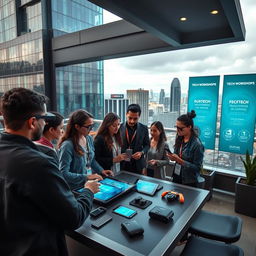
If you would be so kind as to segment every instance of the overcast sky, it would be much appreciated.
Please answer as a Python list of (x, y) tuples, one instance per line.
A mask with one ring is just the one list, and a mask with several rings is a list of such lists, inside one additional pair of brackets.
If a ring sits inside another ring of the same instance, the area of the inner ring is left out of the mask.
[[(234, 43), (223, 44), (212, 46), (203, 47), (159, 53), (143, 55), (139, 56), (122, 58), (104, 61), (105, 93), (125, 93), (127, 88), (132, 89), (143, 88), (148, 90), (153, 89), (154, 92), (159, 92), (161, 88), (165, 89), (165, 93), (169, 93), (171, 81), (176, 77), (180, 80), (182, 93), (187, 93), (189, 76), (197, 76), (220, 75), (222, 84), (222, 75), (227, 74), (237, 74), (256, 73), (256, 24), (255, 20), (256, 12), (256, 4), (255, 0), (240, 0), (244, 20), (246, 31), (246, 37), (245, 41)], [(118, 18), (104, 11), (104, 23), (110, 22)]]

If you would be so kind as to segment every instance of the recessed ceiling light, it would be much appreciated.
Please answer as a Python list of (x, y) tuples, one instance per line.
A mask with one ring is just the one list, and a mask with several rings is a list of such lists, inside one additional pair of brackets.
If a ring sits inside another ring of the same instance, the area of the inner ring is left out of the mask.
[(186, 17), (182, 17), (181, 16), (180, 21), (184, 21), (183, 22), (187, 20), (187, 18)]
[(210, 12), (213, 16), (214, 15), (218, 14), (218, 10), (213, 10)]

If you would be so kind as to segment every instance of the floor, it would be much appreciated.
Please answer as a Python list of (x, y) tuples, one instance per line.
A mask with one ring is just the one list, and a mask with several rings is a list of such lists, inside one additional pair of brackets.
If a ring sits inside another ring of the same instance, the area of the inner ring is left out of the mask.
[[(234, 197), (233, 195), (229, 195), (219, 192), (214, 191), (212, 199), (206, 203), (203, 209), (214, 212), (219, 213), (221, 213), (231, 215), (236, 215), (242, 218), (243, 222), (242, 234), (238, 242), (234, 243), (235, 244), (243, 249), (244, 253), (244, 256), (256, 256), (256, 218), (248, 217), (247, 216), (235, 213), (234, 208)], [(177, 246), (170, 256), (176, 256), (180, 255), (181, 252), (184, 247), (185, 246)]]

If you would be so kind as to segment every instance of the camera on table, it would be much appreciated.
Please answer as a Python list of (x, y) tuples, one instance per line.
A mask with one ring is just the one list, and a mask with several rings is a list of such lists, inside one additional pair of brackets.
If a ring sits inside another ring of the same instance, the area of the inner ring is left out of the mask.
[(184, 197), (182, 193), (179, 193), (174, 191), (168, 190), (170, 191), (164, 191), (161, 196), (162, 198), (166, 198), (168, 202), (173, 202), (171, 201), (179, 200), (180, 203), (184, 203), (185, 199), (184, 201)]

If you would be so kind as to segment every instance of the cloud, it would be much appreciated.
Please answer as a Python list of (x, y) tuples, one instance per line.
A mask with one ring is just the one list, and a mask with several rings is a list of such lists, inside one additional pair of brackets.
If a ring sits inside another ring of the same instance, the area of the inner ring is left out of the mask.
[(256, 11), (256, 6), (253, 0), (243, 0), (241, 4), (246, 30), (246, 40), (242, 42), (231, 43), (209, 46), (172, 51), (131, 57), (117, 59), (105, 61), (105, 90), (113, 92), (125, 92), (127, 88), (134, 89), (139, 88), (152, 89), (158, 93), (162, 87), (168, 91), (172, 80), (175, 76), (180, 79), (183, 92), (187, 91), (189, 76), (217, 75), (232, 74), (252, 73), (256, 71), (256, 53), (255, 49), (256, 35), (255, 15)]

